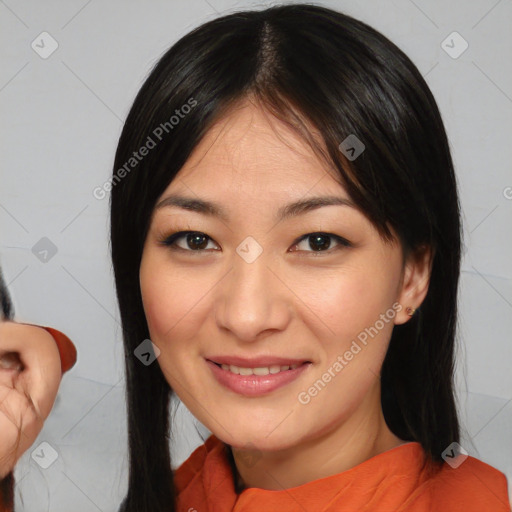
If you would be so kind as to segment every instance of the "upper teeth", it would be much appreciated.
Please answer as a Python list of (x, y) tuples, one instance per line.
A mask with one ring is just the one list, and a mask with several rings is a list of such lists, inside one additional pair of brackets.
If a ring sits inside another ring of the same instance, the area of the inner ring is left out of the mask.
[(258, 375), (262, 376), (270, 374), (274, 374), (291, 369), (295, 369), (300, 365), (296, 364), (279, 366), (281, 365), (273, 365), (269, 367), (246, 368), (233, 365), (221, 364), (222, 369), (227, 370), (233, 373), (243, 375)]

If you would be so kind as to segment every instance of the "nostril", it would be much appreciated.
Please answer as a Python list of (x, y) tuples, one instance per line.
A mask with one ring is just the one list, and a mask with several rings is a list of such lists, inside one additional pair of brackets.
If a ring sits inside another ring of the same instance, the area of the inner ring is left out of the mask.
[(7, 370), (12, 370), (20, 372), (24, 370), (24, 366), (19, 356), (19, 353), (15, 352), (7, 352), (0, 357), (0, 368)]

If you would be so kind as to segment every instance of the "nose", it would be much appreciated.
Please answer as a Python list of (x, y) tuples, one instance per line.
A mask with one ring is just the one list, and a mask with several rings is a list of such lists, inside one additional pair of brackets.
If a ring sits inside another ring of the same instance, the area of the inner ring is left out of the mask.
[(230, 331), (236, 339), (245, 342), (251, 342), (256, 341), (272, 332), (284, 331), (291, 320), (291, 309), (290, 292), (281, 279), (276, 276), (279, 272), (271, 268), (263, 253), (255, 261), (248, 263), (236, 253), (233, 256), (233, 265), (231, 270), (217, 287), (215, 301), (215, 318), (219, 328)]

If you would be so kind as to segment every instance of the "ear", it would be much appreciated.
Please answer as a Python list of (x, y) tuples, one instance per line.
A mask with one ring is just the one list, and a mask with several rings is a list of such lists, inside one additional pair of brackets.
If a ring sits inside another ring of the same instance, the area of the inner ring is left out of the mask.
[(419, 308), (427, 294), (430, 281), (434, 251), (429, 246), (422, 246), (407, 256), (404, 267), (401, 287), (399, 291), (398, 301), (402, 308), (395, 317), (395, 325), (403, 324), (410, 320), (413, 315), (408, 313), (409, 307), (414, 310)]

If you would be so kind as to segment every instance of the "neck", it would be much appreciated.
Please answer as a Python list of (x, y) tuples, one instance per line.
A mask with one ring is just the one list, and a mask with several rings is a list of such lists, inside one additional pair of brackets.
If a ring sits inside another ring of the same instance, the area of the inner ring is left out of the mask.
[[(292, 488), (325, 477), (334, 475), (349, 469), (376, 455), (404, 443), (390, 431), (384, 419), (380, 403), (380, 387), (371, 391), (359, 407), (347, 420), (325, 432), (284, 450), (269, 452), (250, 453), (246, 450), (232, 449), (233, 461), (236, 469), (235, 478), (239, 492), (245, 488), (251, 487), (269, 490), (280, 490)], [(246, 460), (256, 460), (255, 465), (246, 465)]]

